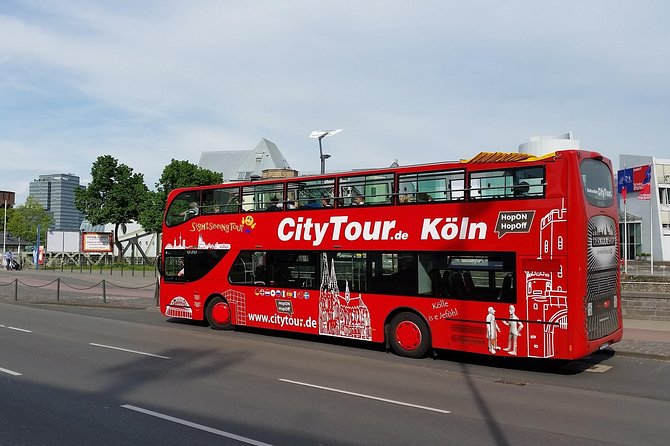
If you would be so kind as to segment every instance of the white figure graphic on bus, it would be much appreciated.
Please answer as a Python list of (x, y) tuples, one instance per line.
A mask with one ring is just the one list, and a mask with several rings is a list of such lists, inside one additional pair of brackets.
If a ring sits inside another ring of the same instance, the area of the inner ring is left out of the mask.
[(514, 356), (517, 354), (517, 339), (520, 333), (523, 328), (523, 324), (515, 313), (515, 309), (514, 305), (509, 305), (509, 320), (503, 320), (503, 324), (509, 326), (509, 331), (508, 342), (507, 346), (503, 350)]
[(496, 354), (496, 351), (501, 349), (497, 344), (497, 333), (501, 330), (497, 324), (495, 316), (495, 311), (493, 307), (488, 307), (488, 313), (486, 317), (488, 349), (492, 354)]

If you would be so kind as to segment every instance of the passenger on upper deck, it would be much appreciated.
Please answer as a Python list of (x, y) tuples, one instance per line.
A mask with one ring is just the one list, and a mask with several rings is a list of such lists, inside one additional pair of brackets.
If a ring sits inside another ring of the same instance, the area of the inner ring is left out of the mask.
[(280, 211), (282, 206), (280, 202), (279, 204), (279, 199), (275, 196), (273, 196), (270, 200), (270, 205), (265, 209), (268, 211)]
[(305, 205), (302, 206), (302, 208), (309, 209), (320, 208), (323, 206), (322, 205), (318, 203), (316, 199), (312, 198), (310, 198)]
[(360, 194), (356, 194), (351, 204), (357, 206), (365, 205), (364, 198), (364, 196)]
[(417, 201), (420, 202), (429, 202), (433, 201), (433, 197), (428, 194), (429, 193), (422, 192), (418, 194), (417, 195)]
[(178, 215), (180, 215), (184, 217), (184, 221), (185, 221), (198, 215), (199, 213), (198, 203), (196, 202), (190, 202), (189, 204), (189, 208)]
[(525, 181), (521, 181), (518, 185), (514, 186), (514, 195), (518, 197), (524, 197), (528, 196), (528, 193), (530, 188), (529, 184)]

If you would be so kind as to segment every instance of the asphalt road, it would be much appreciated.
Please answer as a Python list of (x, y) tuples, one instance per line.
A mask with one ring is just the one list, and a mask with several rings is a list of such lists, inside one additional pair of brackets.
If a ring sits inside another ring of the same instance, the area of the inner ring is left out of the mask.
[(376, 346), (289, 336), (270, 336), (265, 332), (217, 332), (201, 325), (166, 321), (157, 311), (0, 303), (0, 445), (136, 445), (141, 444), (322, 445), (388, 445), (499, 444), (503, 445), (666, 444), (670, 434), (670, 362), (602, 353), (574, 363), (544, 362), (440, 353), (438, 359), (412, 360), (391, 355)]

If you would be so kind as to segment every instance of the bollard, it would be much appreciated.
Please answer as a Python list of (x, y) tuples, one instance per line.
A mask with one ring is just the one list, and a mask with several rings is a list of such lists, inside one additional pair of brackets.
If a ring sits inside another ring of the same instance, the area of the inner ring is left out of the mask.
[(106, 303), (106, 284), (105, 279), (102, 280), (103, 298), (103, 303), (107, 304)]
[(58, 302), (60, 299), (60, 287), (61, 279), (59, 278), (57, 278), (57, 291), (56, 296)]
[(17, 301), (18, 301), (18, 279), (15, 279), (14, 282), (14, 300)]

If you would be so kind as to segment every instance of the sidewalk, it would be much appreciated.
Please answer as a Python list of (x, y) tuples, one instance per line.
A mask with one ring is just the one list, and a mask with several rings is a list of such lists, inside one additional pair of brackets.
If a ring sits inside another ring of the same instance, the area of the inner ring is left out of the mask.
[(13, 271), (0, 270), (0, 300), (9, 301), (87, 305), (98, 305), (133, 308), (146, 308), (155, 307), (156, 303), (157, 278), (153, 269), (142, 271), (125, 270), (123, 276), (118, 269), (112, 273), (108, 270), (99, 271), (94, 269), (89, 273), (88, 269), (81, 273), (77, 270), (70, 272), (69, 269), (59, 270), (27, 270)]
[(658, 321), (631, 319), (624, 319), (624, 333), (622, 341), (613, 345), (612, 348), (618, 354), (630, 356), (642, 356), (666, 360), (670, 360), (670, 322), (666, 321)]

